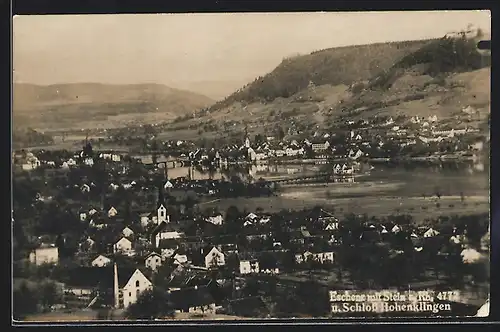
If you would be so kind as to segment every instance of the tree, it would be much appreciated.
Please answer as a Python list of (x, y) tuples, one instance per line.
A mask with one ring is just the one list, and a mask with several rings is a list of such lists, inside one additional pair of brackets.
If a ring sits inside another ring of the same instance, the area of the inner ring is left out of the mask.
[(263, 135), (261, 134), (256, 134), (254, 140), (255, 144), (258, 145), (263, 144), (265, 141), (265, 139)]
[(53, 282), (46, 282), (41, 285), (40, 291), (40, 301), (42, 306), (47, 309), (51, 306), (60, 302), (61, 298), (56, 286)]
[(35, 313), (37, 310), (37, 297), (35, 292), (29, 288), (25, 281), (16, 289), (14, 289), (13, 296), (13, 318), (16, 320), (21, 320), (29, 314)]
[(149, 320), (166, 317), (175, 317), (175, 311), (171, 302), (169, 294), (161, 288), (156, 287), (152, 290), (147, 290), (140, 295), (136, 303), (131, 304), (126, 311), (126, 317), (130, 319), (138, 319)]
[(227, 209), (226, 214), (226, 221), (229, 222), (233, 222), (237, 220), (241, 215), (241, 214), (237, 207), (233, 205), (232, 205)]
[(285, 132), (283, 128), (281, 127), (280, 126), (277, 130), (277, 134), (278, 140), (282, 141), (285, 136)]

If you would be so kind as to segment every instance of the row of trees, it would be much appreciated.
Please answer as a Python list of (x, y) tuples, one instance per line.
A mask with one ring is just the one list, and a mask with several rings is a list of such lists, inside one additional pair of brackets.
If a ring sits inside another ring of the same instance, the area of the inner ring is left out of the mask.
[(15, 320), (22, 320), (28, 315), (43, 311), (47, 311), (50, 310), (51, 306), (55, 304), (60, 304), (62, 301), (62, 295), (55, 283), (50, 281), (40, 282), (30, 285), (26, 281), (22, 281), (17, 287), (14, 287), (13, 294), (13, 316)]

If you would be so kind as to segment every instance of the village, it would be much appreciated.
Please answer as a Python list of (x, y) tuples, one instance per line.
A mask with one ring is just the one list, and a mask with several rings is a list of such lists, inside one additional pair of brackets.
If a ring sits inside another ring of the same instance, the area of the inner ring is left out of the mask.
[[(178, 140), (166, 140), (162, 141), (157, 138), (157, 132), (161, 132), (161, 125), (144, 128), (126, 128), (107, 132), (108, 139), (87, 139), (97, 148), (106, 142), (117, 144), (117, 151), (124, 151), (121, 147), (135, 151), (134, 146), (141, 146), (139, 155), (142, 163), (153, 163), (175, 160), (198, 164), (212, 164), (225, 165), (233, 163), (266, 163), (317, 162), (321, 160), (402, 159), (430, 159), (443, 158), (467, 160), (477, 158), (481, 151), (486, 150), (489, 143), (489, 135), (475, 125), (467, 126), (467, 122), (473, 122), (478, 113), (470, 105), (458, 116), (460, 124), (455, 127), (447, 121), (440, 121), (435, 114), (427, 118), (398, 116), (397, 118), (382, 116), (376, 117), (370, 120), (348, 121), (338, 124), (333, 131), (313, 130), (310, 135), (303, 132), (289, 131), (285, 133), (281, 128), (276, 135), (267, 136), (257, 133), (252, 141), (247, 126), (243, 135), (238, 135), (229, 140), (194, 140), (190, 141)], [(42, 150), (41, 160), (36, 156), (14, 154), (14, 164), (25, 170), (35, 169), (43, 163), (47, 166), (67, 168), (77, 164), (70, 152), (64, 154)], [(114, 160), (120, 158), (119, 153), (113, 153), (111, 149), (107, 154), (105, 150), (102, 157)], [(87, 159), (85, 163), (92, 167), (93, 160)], [(160, 155), (152, 161), (151, 154)], [(127, 153), (126, 159), (135, 153)], [(100, 136), (99, 131), (93, 135)]]
[[(432, 131), (437, 138), (410, 137), (398, 138), (402, 131), (389, 118), (384, 125), (390, 127), (384, 141), (379, 137), (367, 139), (362, 130), (349, 130), (346, 136), (324, 134), (299, 142), (276, 141), (269, 137), (258, 145), (247, 137), (242, 144), (216, 150), (198, 147), (183, 141), (164, 143), (171, 148), (170, 159), (153, 153), (149, 160), (117, 152), (95, 151), (88, 140), (81, 151), (25, 151), (14, 153), (14, 278), (24, 282), (21, 293), (30, 302), (29, 282), (37, 284), (50, 279), (50, 291), (43, 292), (38, 302), (31, 298), (32, 308), (19, 300), (26, 315), (42, 311), (106, 310), (105, 318), (214, 317), (219, 314), (234, 317), (329, 317), (328, 289), (372, 289), (392, 287), (463, 287), (482, 284), (486, 277), (481, 269), (468, 267), (468, 258), (488, 251), (489, 218), (487, 214), (445, 216), (417, 225), (411, 215), (394, 214), (388, 217), (336, 213), (317, 206), (311, 209), (271, 212), (263, 210), (248, 211), (232, 206), (223, 212), (216, 208), (202, 209), (200, 198), (264, 196), (276, 195), (274, 182), (261, 179), (194, 180), (189, 177), (169, 178), (170, 163), (216, 164), (286, 159), (330, 159), (333, 177), (347, 177), (356, 172), (353, 166), (361, 157), (378, 156), (369, 149), (375, 145), (380, 157), (386, 158), (393, 148), (383, 149), (398, 141), (397, 154), (416, 140), (434, 152), (461, 152), (472, 156), (483, 149), (483, 141), (474, 138), (464, 145), (462, 138), (474, 134), (466, 130)], [(148, 302), (166, 302), (161, 312), (151, 312)], [(439, 148), (445, 143), (454, 148)], [(331, 161), (336, 155), (341, 161)]]

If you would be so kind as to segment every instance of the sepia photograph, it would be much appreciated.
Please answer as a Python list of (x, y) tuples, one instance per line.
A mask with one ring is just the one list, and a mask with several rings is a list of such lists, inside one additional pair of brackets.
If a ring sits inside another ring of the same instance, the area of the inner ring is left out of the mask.
[(323, 12), (35, 15), (14, 15), (12, 31), (12, 323), (179, 322), (309, 320), (345, 321), (355, 319), (488, 317), (490, 310), (490, 149), (491, 11), (453, 11)]

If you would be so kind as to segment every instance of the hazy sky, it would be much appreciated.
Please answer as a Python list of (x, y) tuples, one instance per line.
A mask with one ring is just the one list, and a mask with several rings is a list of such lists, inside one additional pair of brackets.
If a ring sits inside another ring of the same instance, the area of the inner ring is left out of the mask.
[(80, 15), (15, 16), (13, 25), (14, 81), (41, 84), (84, 82), (116, 83), (120, 84), (154, 82), (182, 88), (190, 87), (203, 91), (203, 82), (226, 82), (226, 89), (236, 89), (247, 82), (270, 71), (279, 64), (284, 57), (298, 53), (305, 54), (315, 50), (339, 46), (389, 41), (421, 39), (442, 36), (448, 32), (465, 29), (468, 24), (490, 31), (490, 13), (486, 11), (438, 11), (434, 12), (300, 13), (204, 14)]

